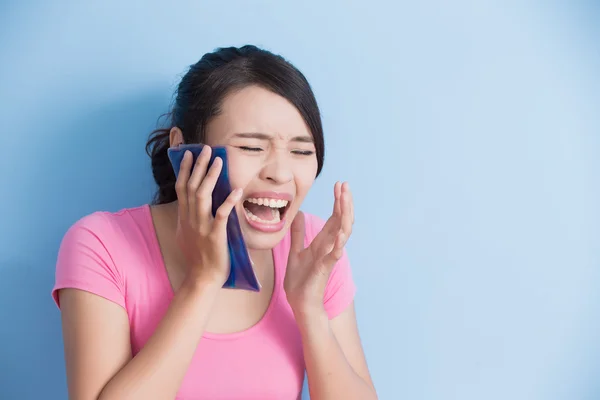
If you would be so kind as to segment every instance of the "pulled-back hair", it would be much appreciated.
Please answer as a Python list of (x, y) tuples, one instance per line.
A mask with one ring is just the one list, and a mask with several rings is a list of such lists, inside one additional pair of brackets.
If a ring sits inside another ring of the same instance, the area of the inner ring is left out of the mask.
[(177, 200), (175, 185), (176, 178), (168, 157), (167, 151), (170, 145), (170, 131), (174, 126), (181, 129), (185, 143), (201, 143), (205, 141), (206, 128), (211, 119), (219, 114), (225, 97), (230, 93), (248, 86), (256, 85), (271, 91), (283, 97), (296, 107), (313, 135), (318, 165), (317, 176), (321, 172), (324, 160), (324, 139), (320, 112), (313, 92), (308, 82), (302, 73), (282, 57), (252, 45), (247, 45), (239, 48), (235, 47), (221, 48), (206, 54), (195, 64), (191, 66), (178, 85), (172, 110), (167, 114), (169, 126), (152, 131), (146, 146), (146, 150), (151, 159), (152, 173), (158, 188), (154, 201), (155, 204), (163, 204)]

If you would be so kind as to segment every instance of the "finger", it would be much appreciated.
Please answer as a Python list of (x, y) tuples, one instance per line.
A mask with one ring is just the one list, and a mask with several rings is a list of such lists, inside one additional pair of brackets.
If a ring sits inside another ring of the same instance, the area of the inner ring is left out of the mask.
[(190, 174), (192, 161), (193, 157), (190, 151), (186, 150), (183, 155), (182, 160), (180, 164), (180, 169), (176, 180), (175, 187), (176, 192), (178, 200), (179, 215), (187, 219), (188, 211), (187, 184)]
[(305, 220), (304, 215), (300, 210), (295, 217), (291, 225), (291, 246), (290, 250), (295, 253), (298, 253), (304, 250), (305, 228)]
[(212, 230), (213, 234), (217, 235), (221, 235), (226, 234), (226, 227), (228, 218), (235, 206), (241, 198), (243, 193), (243, 189), (239, 188), (231, 192), (221, 206), (217, 210), (214, 221)]
[(334, 203), (333, 212), (331, 212), (335, 215), (341, 215), (340, 200), (342, 189), (342, 185), (339, 181), (335, 183), (334, 188)]
[(312, 241), (310, 245), (318, 254), (322, 255), (330, 251), (331, 248), (335, 242), (336, 235), (339, 233), (341, 226), (341, 218), (336, 214), (331, 215), (321, 230)]
[(313, 249), (320, 249), (320, 253), (324, 254), (329, 252), (335, 241), (335, 238), (341, 227), (341, 218), (342, 214), (341, 209), (341, 199), (340, 201), (342, 185), (339, 181), (334, 186), (334, 205), (332, 214), (316, 237), (312, 240), (311, 245)]
[(204, 146), (201, 151), (197, 159), (187, 185), (187, 192), (189, 212), (189, 217), (191, 221), (198, 222), (197, 207), (197, 200), (196, 193), (206, 173), (207, 167), (210, 160), (211, 148), (208, 146)]
[(341, 258), (343, 254), (344, 247), (347, 239), (346, 235), (340, 231), (336, 238), (335, 244), (332, 250), (323, 257), (323, 265), (325, 266), (326, 270), (330, 271)]
[(332, 215), (328, 220), (325, 225), (313, 240), (310, 245), (312, 249), (318, 257), (322, 257), (326, 254), (330, 252), (334, 245), (337, 236), (340, 231), (340, 218), (334, 215)]
[(200, 220), (205, 219), (210, 220), (212, 207), (212, 194), (217, 182), (222, 169), (223, 162), (220, 157), (216, 157), (213, 162), (208, 172), (196, 192), (196, 196), (198, 217)]
[(351, 196), (349, 189), (349, 185), (345, 182), (342, 191), (341, 200), (342, 216), (341, 229), (344, 233), (347, 238), (349, 237), (352, 231), (353, 217), (352, 218), (351, 201), (352, 201)]
[(355, 221), (353, 197), (353, 196), (348, 183), (348, 189), (347, 191), (349, 195), (350, 201), (350, 207), (351, 219), (353, 225)]

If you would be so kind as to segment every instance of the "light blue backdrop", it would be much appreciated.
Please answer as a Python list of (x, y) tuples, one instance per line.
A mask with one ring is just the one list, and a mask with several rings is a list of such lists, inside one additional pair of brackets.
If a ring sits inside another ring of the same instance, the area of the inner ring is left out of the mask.
[(247, 1), (166, 1), (4, 2), (0, 7), (0, 118), (2, 129), (0, 232), (0, 399), (66, 399), (66, 392), (59, 313), (50, 298), (57, 249), (63, 233), (77, 218), (96, 210), (115, 210), (148, 202), (153, 188), (144, 142), (159, 115), (166, 110), (175, 86), (186, 67), (217, 46), (257, 44), (287, 56), (305, 73), (313, 85), (322, 109), (328, 147), (325, 167), (304, 208), (326, 218), (331, 206), (330, 188), (336, 179), (350, 180), (355, 196), (357, 219), (349, 250), (358, 287), (357, 304), (365, 350), (381, 399), (442, 400), (584, 400), (600, 398), (600, 189), (600, 91), (599, 6), (586, 2), (477, 1), (381, 1)]

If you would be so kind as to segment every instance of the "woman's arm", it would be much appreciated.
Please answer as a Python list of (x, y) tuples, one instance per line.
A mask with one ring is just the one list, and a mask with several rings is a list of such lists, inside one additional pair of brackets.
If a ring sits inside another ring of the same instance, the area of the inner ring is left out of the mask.
[[(62, 312), (66, 362), (70, 397), (78, 400), (99, 399), (158, 399), (162, 400), (174, 398), (189, 366), (209, 318), (217, 293), (227, 279), (229, 268), (226, 228), (227, 219), (242, 194), (241, 189), (235, 189), (218, 209), (214, 218), (211, 214), (211, 196), (222, 167), (222, 160), (217, 157), (209, 170), (210, 148), (205, 145), (192, 173), (192, 154), (186, 150), (176, 184), (178, 203), (178, 223), (175, 235), (187, 262), (187, 277), (176, 293), (166, 313), (153, 334), (139, 353), (131, 359), (129, 323), (127, 314), (123, 307), (99, 296), (78, 289), (63, 289), (58, 293)], [(89, 244), (74, 236), (65, 249), (64, 265), (87, 265), (84, 269), (94, 269), (111, 259), (109, 255), (94, 266), (86, 264), (95, 258), (84, 254), (89, 248), (104, 247), (96, 243), (97, 235), (88, 236)]]
[(377, 399), (375, 388), (371, 379), (359, 337), (354, 308), (353, 304), (340, 314), (330, 321), (325, 310), (315, 312), (314, 314), (296, 315), (302, 338), (304, 356), (307, 372), (310, 395), (312, 400), (345, 399), (350, 400), (354, 399), (363, 400)]
[(363, 400), (378, 399), (369, 374), (358, 332), (353, 301), (354, 291), (348, 262), (344, 247), (351, 233), (354, 217), (351, 194), (348, 183), (334, 185), (334, 203), (333, 212), (331, 216), (311, 241), (308, 247), (304, 249), (305, 235), (305, 217), (300, 212), (294, 219), (291, 226), (291, 245), (284, 283), (287, 299), (292, 309), (301, 334), (305, 362), (311, 399), (315, 400), (342, 399), (346, 400), (357, 399)]
[(59, 292), (62, 315), (69, 398), (80, 400), (105, 399), (145, 399), (174, 399), (203, 333), (218, 289), (215, 284), (187, 281), (177, 292), (166, 314), (145, 346), (135, 357), (131, 358), (129, 323), (126, 311), (121, 307), (99, 296), (77, 289), (64, 289)]

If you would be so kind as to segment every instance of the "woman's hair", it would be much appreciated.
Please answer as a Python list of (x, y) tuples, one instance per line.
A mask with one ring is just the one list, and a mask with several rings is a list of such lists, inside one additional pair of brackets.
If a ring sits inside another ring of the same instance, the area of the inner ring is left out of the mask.
[(176, 178), (167, 153), (170, 143), (170, 131), (173, 126), (182, 130), (184, 143), (204, 143), (206, 128), (211, 119), (220, 113), (223, 100), (228, 94), (251, 85), (257, 85), (283, 97), (296, 107), (310, 130), (314, 140), (318, 165), (317, 177), (321, 171), (324, 160), (324, 141), (322, 124), (319, 109), (311, 87), (302, 73), (282, 57), (251, 45), (240, 47), (217, 48), (214, 52), (205, 54), (196, 64), (192, 65), (179, 83), (171, 111), (166, 114), (169, 122), (168, 126), (152, 132), (146, 145), (146, 151), (151, 158), (152, 174), (159, 188), (154, 199), (154, 204), (163, 204), (177, 200), (175, 185)]

